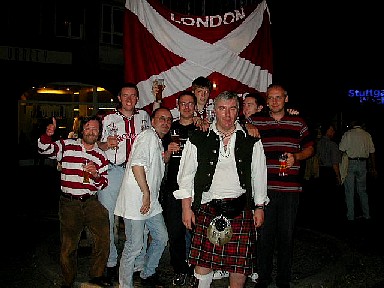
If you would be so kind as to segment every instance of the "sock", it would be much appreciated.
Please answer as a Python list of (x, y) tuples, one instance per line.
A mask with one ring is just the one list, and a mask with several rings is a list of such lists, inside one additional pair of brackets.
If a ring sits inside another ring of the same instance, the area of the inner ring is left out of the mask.
[(199, 283), (198, 288), (210, 288), (211, 282), (212, 284), (213, 276), (213, 271), (211, 271), (211, 272), (205, 275), (198, 274), (195, 272), (194, 271), (194, 275), (199, 281)]

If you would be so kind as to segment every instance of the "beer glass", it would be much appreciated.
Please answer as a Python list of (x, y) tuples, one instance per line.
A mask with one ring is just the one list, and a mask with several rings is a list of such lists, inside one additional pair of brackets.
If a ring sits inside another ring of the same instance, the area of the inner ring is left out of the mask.
[(282, 153), (279, 157), (279, 176), (285, 176), (289, 175), (287, 173), (287, 157), (288, 159), (287, 155), (283, 154)]
[(165, 87), (164, 80), (165, 79), (156, 79), (155, 81), (158, 88), (158, 90), (155, 96), (156, 96), (156, 101), (161, 101), (163, 97), (162, 94)]
[(82, 166), (83, 170), (83, 183), (90, 183), (89, 172), (86, 171), (86, 166), (89, 162), (89, 160), (88, 159), (84, 159), (83, 162)]

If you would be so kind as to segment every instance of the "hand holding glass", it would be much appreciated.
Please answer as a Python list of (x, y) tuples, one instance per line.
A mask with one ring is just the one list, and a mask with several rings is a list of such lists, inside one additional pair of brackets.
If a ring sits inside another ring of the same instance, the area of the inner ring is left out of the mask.
[(88, 159), (84, 159), (83, 162), (82, 166), (83, 170), (83, 183), (90, 183), (90, 174), (87, 170), (86, 172), (86, 167), (89, 163), (89, 160)]
[(288, 156), (285, 154), (283, 154), (279, 156), (279, 176), (286, 176), (288, 175), (287, 170), (287, 162)]
[(155, 85), (157, 86), (157, 91), (155, 97), (156, 97), (156, 101), (161, 101), (163, 97), (162, 94), (165, 87), (164, 83), (164, 79), (156, 79), (154, 84)]
[[(179, 146), (180, 144), (180, 136), (178, 130), (174, 129), (176, 130), (172, 130), (171, 133), (171, 142), (174, 142), (178, 144)], [(176, 152), (172, 152), (172, 154), (178, 153)]]
[(109, 135), (107, 139), (108, 145), (111, 149), (116, 149), (118, 148), (117, 133), (118, 130), (116, 126), (114, 124), (113, 126), (109, 128)]

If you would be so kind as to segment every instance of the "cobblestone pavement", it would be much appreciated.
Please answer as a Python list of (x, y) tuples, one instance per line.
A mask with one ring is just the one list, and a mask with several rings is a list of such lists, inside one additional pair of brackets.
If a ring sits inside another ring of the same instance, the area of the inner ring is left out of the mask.
[[(382, 232), (383, 213), (380, 207), (383, 197), (380, 193), (372, 194), (372, 211), (373, 219), (368, 221), (359, 220), (349, 226), (344, 222), (316, 226), (307, 214), (299, 216), (295, 240), (292, 288), (384, 288), (384, 253)], [(47, 288), (60, 287), (61, 282), (59, 264), (59, 224), (57, 216), (58, 194), (54, 192), (58, 184), (51, 180), (56, 176), (50, 169), (33, 167), (24, 172), (18, 184), (17, 193), (13, 193), (14, 198), (9, 202), (3, 202), (12, 205), (12, 214), (7, 213), (2, 217), (3, 239), (3, 249), (0, 270), (1, 287), (12, 288)], [(87, 283), (90, 249), (86, 240), (82, 240), (78, 256), (78, 273), (75, 287), (98, 287)], [(172, 269), (169, 263), (169, 254), (167, 248), (160, 262), (159, 271), (167, 287), (177, 287), (172, 285)], [(213, 281), (211, 288), (228, 288), (228, 278)], [(118, 247), (122, 249), (124, 238), (122, 226), (119, 228)], [(253, 282), (247, 281), (246, 288), (254, 287)], [(142, 287), (138, 281), (134, 287)]]

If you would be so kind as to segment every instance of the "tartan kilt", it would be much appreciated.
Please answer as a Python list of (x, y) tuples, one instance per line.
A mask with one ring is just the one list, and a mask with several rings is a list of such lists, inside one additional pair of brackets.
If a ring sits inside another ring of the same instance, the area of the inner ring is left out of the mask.
[(257, 234), (253, 219), (253, 214), (251, 210), (244, 210), (240, 215), (233, 218), (229, 218), (232, 227), (233, 233), (231, 240), (222, 246), (212, 244), (209, 240), (207, 234), (207, 230), (211, 221), (215, 216), (215, 209), (208, 205), (202, 204), (195, 214), (195, 223), (189, 257), (189, 264), (213, 269), (227, 271), (231, 273), (238, 273), (248, 275), (252, 274), (256, 263), (256, 244)]

